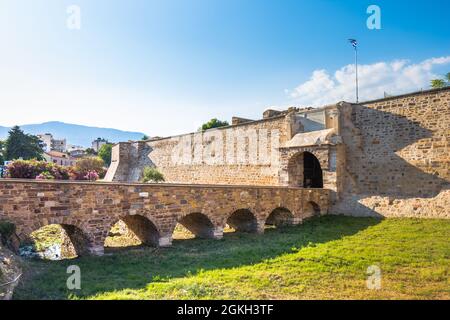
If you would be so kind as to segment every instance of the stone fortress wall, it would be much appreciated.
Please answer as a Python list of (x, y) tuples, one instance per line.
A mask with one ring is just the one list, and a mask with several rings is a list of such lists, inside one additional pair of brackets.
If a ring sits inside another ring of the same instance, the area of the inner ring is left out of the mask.
[(279, 144), (287, 140), (287, 128), (290, 124), (286, 121), (285, 115), (274, 117), (211, 130), (144, 142), (126, 143), (119, 144), (113, 149), (112, 166), (108, 173), (106, 179), (110, 181), (123, 181), (134, 182), (139, 181), (144, 166), (155, 166), (164, 176), (167, 182), (174, 183), (251, 185), (278, 185), (278, 150)]
[(292, 109), (280, 112), (269, 110), (264, 113), (264, 119), (255, 121), (234, 117), (232, 126), (203, 132), (143, 142), (120, 143), (113, 148), (113, 162), (107, 175), (107, 181), (139, 181), (144, 166), (156, 166), (170, 183), (285, 186), (326, 188), (333, 192), (331, 213), (358, 215), (432, 217), (450, 217), (450, 158), (449, 154), (450, 124), (450, 88), (419, 92), (358, 104), (351, 104), (343, 102), (317, 109)]
[(341, 133), (345, 147), (345, 173), (342, 178), (343, 188), (340, 201), (331, 211), (338, 213), (356, 213), (360, 215), (370, 215), (379, 214), (383, 216), (450, 217), (450, 88), (421, 92), (369, 102), (352, 106), (350, 114), (342, 122), (346, 129)]

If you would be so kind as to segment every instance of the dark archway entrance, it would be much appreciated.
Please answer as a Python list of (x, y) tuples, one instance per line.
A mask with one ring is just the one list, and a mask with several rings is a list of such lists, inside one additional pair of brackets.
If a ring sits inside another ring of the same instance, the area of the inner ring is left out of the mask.
[(304, 152), (303, 157), (303, 186), (306, 188), (323, 188), (323, 175), (319, 160), (311, 153), (307, 152)]
[(288, 165), (288, 182), (289, 186), (309, 188), (323, 188), (323, 175), (321, 166), (319, 160), (311, 153), (306, 151), (297, 154), (290, 158)]

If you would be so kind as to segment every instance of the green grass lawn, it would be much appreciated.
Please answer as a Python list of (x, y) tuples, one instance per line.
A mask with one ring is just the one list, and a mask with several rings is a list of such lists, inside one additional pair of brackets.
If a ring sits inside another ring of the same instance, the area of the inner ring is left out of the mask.
[[(175, 240), (172, 248), (160, 249), (140, 248), (98, 257), (90, 257), (61, 261), (30, 261), (27, 268), (27, 274), (15, 294), (15, 299), (64, 299), (71, 298), (94, 299), (450, 299), (449, 271), (450, 267), (450, 220), (385, 219), (327, 216), (306, 222), (300, 226), (277, 229), (268, 229), (264, 235), (248, 234), (226, 234), (223, 240), (205, 240), (199, 239)], [(67, 266), (77, 264), (81, 269), (81, 291), (66, 290)], [(367, 268), (374, 264), (381, 268), (381, 290), (369, 290), (366, 285)]]

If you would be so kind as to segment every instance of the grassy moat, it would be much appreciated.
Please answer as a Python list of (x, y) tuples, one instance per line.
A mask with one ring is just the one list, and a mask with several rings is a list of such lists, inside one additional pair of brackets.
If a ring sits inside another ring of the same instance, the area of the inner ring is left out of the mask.
[[(450, 299), (450, 220), (389, 219), (359, 218), (335, 216), (327, 216), (306, 222), (299, 226), (276, 229), (268, 229), (264, 235), (228, 233), (222, 240), (185, 239), (175, 240), (172, 248), (160, 249), (141, 247), (125, 250), (117, 250), (102, 257), (88, 257), (59, 261), (30, 260), (27, 264), (25, 276), (15, 293), (15, 299)], [(67, 266), (77, 264), (81, 270), (81, 290), (70, 291), (66, 288)], [(381, 286), (379, 290), (367, 288), (367, 268), (374, 265), (381, 269)]]

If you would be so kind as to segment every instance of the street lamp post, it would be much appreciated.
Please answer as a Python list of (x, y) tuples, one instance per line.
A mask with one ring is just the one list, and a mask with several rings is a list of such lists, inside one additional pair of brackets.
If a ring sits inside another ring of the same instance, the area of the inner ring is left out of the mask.
[(359, 103), (359, 93), (358, 74), (358, 55), (357, 44), (357, 40), (355, 39), (349, 39), (349, 41), (352, 45), (355, 50), (355, 73), (356, 91), (356, 103)]

